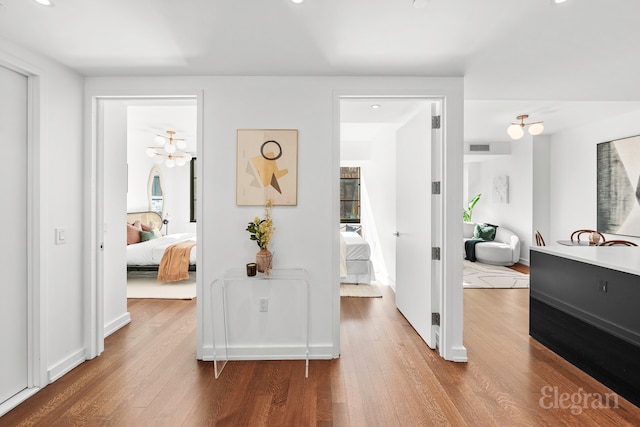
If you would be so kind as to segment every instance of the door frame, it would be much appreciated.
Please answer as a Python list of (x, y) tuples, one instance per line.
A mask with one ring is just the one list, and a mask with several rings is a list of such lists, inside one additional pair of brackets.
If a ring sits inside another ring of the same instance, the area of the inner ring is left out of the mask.
[(46, 135), (47, 124), (42, 112), (46, 107), (46, 78), (42, 70), (13, 56), (0, 52), (0, 65), (27, 78), (27, 223), (27, 384), (27, 388), (0, 404), (0, 417), (33, 395), (48, 383), (47, 374), (46, 341), (46, 301), (47, 277), (42, 266), (46, 264), (47, 243), (43, 231), (47, 227), (45, 214), (47, 201), (46, 161), (46, 148), (42, 135)]
[[(332, 172), (338, 178), (340, 165), (340, 100), (346, 98), (438, 98), (442, 100), (441, 111), (443, 116), (440, 143), (441, 154), (439, 164), (434, 169), (434, 173), (441, 172), (441, 205), (439, 210), (442, 226), (440, 235), (441, 247), (441, 264), (439, 268), (442, 275), (439, 287), (440, 325), (438, 337), (438, 352), (445, 360), (467, 362), (467, 351), (463, 344), (463, 311), (462, 258), (460, 254), (460, 243), (462, 239), (462, 228), (459, 211), (462, 204), (463, 140), (463, 89), (454, 78), (440, 84), (438, 88), (418, 89), (374, 90), (358, 89), (335, 90), (333, 94), (333, 121)], [(336, 283), (332, 288), (332, 300), (334, 357), (338, 357), (340, 350), (340, 309), (339, 264), (340, 246), (338, 232), (333, 240), (332, 253), (335, 260), (332, 271)], [(339, 181), (337, 178), (332, 184), (333, 205), (331, 221), (334, 226), (339, 224)]]
[[(85, 322), (87, 326), (84, 339), (85, 343), (86, 359), (91, 359), (100, 355), (104, 350), (104, 287), (102, 269), (102, 258), (100, 246), (103, 232), (100, 226), (103, 216), (102, 192), (100, 172), (102, 169), (101, 145), (103, 140), (99, 120), (99, 100), (155, 100), (189, 98), (197, 100), (197, 153), (203, 158), (203, 103), (204, 91), (197, 89), (190, 90), (168, 91), (164, 89), (150, 90), (141, 92), (135, 88), (108, 90), (89, 88), (85, 93), (85, 128), (86, 140), (91, 141), (85, 153), (85, 204), (86, 208), (85, 239), (85, 262), (86, 268), (84, 274), (85, 282), (89, 284), (85, 300)], [(201, 268), (203, 251), (199, 249), (197, 253), (196, 290), (197, 332), (197, 351), (198, 359), (202, 358), (201, 352), (204, 328), (202, 310), (203, 293), (202, 284), (203, 272)], [(202, 191), (203, 173), (202, 168), (198, 168), (197, 187), (197, 199), (202, 201)], [(196, 239), (202, 241), (202, 222), (197, 225)], [(198, 203), (197, 217), (202, 219), (202, 203)]]

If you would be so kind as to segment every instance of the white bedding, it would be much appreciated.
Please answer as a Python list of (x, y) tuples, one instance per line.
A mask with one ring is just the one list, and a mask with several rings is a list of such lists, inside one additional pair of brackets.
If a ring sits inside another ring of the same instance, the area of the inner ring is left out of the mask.
[(369, 260), (371, 254), (370, 247), (366, 240), (359, 235), (357, 232), (352, 232), (340, 231), (346, 245), (346, 260), (350, 261), (353, 260)]
[(369, 244), (358, 233), (340, 231), (341, 240), (341, 245), (340, 274), (342, 283), (370, 283), (375, 277), (373, 265), (370, 259), (371, 250)]
[[(196, 233), (176, 233), (143, 242), (132, 244), (127, 246), (127, 265), (159, 265), (166, 248), (172, 244), (182, 241), (191, 240), (196, 241)], [(190, 251), (190, 264), (196, 265), (196, 246)]]

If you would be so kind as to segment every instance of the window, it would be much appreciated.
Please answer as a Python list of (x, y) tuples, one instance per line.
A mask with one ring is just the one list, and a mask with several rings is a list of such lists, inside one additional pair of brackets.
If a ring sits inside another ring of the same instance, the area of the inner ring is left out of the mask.
[(190, 222), (196, 222), (197, 202), (197, 160), (194, 156), (190, 163)]
[(340, 167), (340, 219), (341, 223), (360, 223), (360, 167)]

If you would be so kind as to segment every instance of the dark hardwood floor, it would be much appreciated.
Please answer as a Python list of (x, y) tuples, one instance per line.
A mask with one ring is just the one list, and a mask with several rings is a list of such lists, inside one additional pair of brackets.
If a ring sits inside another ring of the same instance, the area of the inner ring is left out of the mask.
[(195, 301), (130, 300), (131, 324), (109, 337), (103, 355), (78, 367), (0, 419), (1, 426), (111, 425), (116, 426), (194, 426), (217, 425), (240, 426), (426, 426), (430, 425), (479, 426), (529, 426), (533, 425), (618, 426), (640, 425), (640, 409), (620, 397), (598, 406), (596, 398), (613, 392), (528, 337), (528, 289), (468, 289), (464, 291), (465, 313), (465, 344), (468, 350), (469, 363), (446, 362), (425, 346), (395, 307), (393, 291), (383, 287), (384, 298), (342, 298), (342, 355), (339, 360), (310, 361), (309, 379), (304, 379), (304, 361), (230, 362), (218, 380), (214, 379), (212, 363), (195, 361)]
[(529, 266), (526, 265), (521, 263), (517, 263), (515, 264), (509, 267), (509, 268), (524, 274), (529, 274), (530, 272)]

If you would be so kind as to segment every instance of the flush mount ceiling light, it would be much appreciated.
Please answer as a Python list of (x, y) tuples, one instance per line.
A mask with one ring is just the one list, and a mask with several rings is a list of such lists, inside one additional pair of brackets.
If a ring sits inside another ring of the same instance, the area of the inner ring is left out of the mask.
[(41, 5), (50, 7), (54, 6), (54, 5), (53, 1), (49, 0), (33, 0), (37, 3)]
[(175, 166), (182, 166), (188, 163), (192, 160), (192, 155), (185, 151), (187, 145), (184, 138), (173, 138), (176, 132), (171, 130), (166, 131), (168, 136), (156, 134), (155, 141), (157, 145), (148, 147), (145, 152), (150, 157), (154, 158), (154, 162), (158, 164), (164, 163), (167, 167), (172, 168)]
[(510, 137), (515, 140), (522, 138), (524, 134), (523, 128), (528, 125), (528, 132), (532, 135), (537, 135), (541, 134), (544, 130), (543, 121), (528, 123), (524, 123), (524, 120), (530, 116), (525, 114), (517, 116), (516, 119), (520, 121), (520, 123), (513, 123), (507, 128), (507, 132)]
[(553, 5), (554, 4), (558, 4), (566, 2), (568, 0), (552, 0)]
[(291, 0), (292, 3), (299, 4), (303, 2), (305, 0)]
[(373, 109), (379, 109), (380, 107), (380, 105), (378, 104), (372, 104), (371, 107)]

